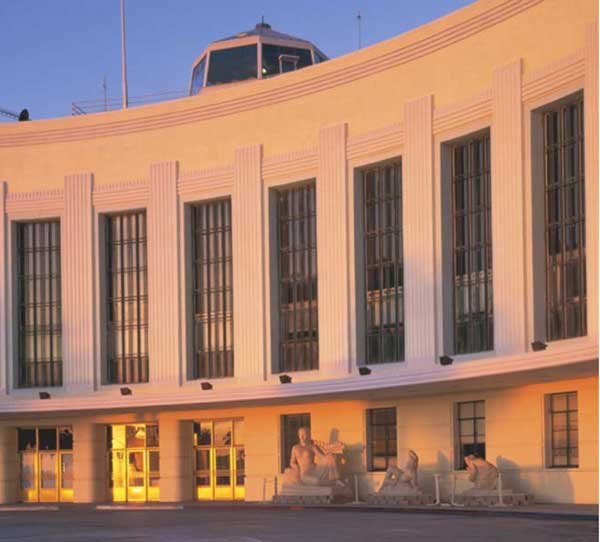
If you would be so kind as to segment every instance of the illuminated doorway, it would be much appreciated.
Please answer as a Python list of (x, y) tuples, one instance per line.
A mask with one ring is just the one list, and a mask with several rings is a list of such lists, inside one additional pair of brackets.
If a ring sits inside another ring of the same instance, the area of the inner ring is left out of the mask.
[(109, 425), (107, 431), (109, 482), (112, 500), (116, 502), (136, 502), (159, 501), (159, 440), (158, 425), (141, 424)]
[(70, 427), (58, 427), (40, 428), (18, 428), (18, 445), (20, 480), (20, 500), (24, 502), (73, 502), (73, 435)]
[(194, 423), (194, 435), (196, 494), (197, 500), (243, 500), (245, 495), (244, 484), (245, 473), (244, 426), (243, 420), (223, 420), (219, 421), (203, 421)]

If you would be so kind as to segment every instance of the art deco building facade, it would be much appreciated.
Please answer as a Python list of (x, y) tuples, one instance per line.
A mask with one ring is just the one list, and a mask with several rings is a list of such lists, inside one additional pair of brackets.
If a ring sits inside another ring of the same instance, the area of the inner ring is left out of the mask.
[(421, 482), (428, 491), (439, 473), (444, 498), (455, 474), (461, 477), (464, 454), (477, 453), (499, 466), (505, 486), (531, 493), (540, 501), (587, 503), (598, 501), (598, 12), (594, 0), (484, 0), (392, 39), (342, 57), (297, 69), (302, 54), (278, 53), (280, 76), (210, 87), (210, 76), (195, 70), (191, 97), (127, 110), (0, 126), (0, 502), (34, 501), (84, 502), (213, 499), (270, 500), (299, 426), (310, 425), (314, 438), (346, 442), (346, 473), (358, 475), (363, 497), (410, 448), (420, 456)]

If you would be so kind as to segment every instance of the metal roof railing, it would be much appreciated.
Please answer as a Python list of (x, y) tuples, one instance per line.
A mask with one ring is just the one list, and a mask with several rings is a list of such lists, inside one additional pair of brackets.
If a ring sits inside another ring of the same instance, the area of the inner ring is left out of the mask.
[[(109, 111), (122, 109), (123, 105), (122, 97), (112, 97), (112, 98), (72, 102), (71, 107), (71, 115), (79, 115), (105, 111)], [(148, 94), (136, 97), (128, 97), (128, 103), (129, 107), (133, 107), (172, 100), (184, 97), (189, 95), (188, 91), (178, 90), (172, 90)]]

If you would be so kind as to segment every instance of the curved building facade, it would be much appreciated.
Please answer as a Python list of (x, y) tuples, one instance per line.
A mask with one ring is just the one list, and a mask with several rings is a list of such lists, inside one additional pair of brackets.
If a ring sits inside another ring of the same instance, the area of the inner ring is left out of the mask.
[(443, 500), (448, 498), (454, 478), (465, 487), (463, 456), (476, 453), (499, 466), (504, 487), (530, 493), (540, 502), (598, 502), (598, 13), (595, 1), (525, 0), (485, 0), (389, 40), (342, 57), (269, 78), (229, 84), (182, 99), (134, 109), (0, 126), (0, 502), (32, 501), (267, 500), (272, 498), (300, 426), (310, 426), (315, 440), (346, 443), (345, 475), (358, 477), (361, 499), (378, 487), (388, 466), (400, 464), (410, 449), (419, 456), (421, 485), (429, 492), (438, 473)]

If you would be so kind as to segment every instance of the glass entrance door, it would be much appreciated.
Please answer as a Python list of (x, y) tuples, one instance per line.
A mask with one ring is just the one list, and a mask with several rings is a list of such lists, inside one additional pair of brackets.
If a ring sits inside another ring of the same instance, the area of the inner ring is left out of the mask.
[(108, 428), (108, 439), (109, 451), (108, 455), (109, 471), (109, 484), (112, 495), (112, 500), (116, 502), (136, 502), (159, 501), (159, 468), (158, 425), (134, 424), (131, 425), (113, 425)]
[(69, 427), (55, 428), (23, 428), (18, 430), (19, 457), (20, 467), (20, 486), (21, 500), (25, 502), (73, 502), (73, 476), (72, 433)]
[(243, 437), (243, 420), (225, 420), (223, 421), (202, 421), (194, 424), (194, 440), (196, 471), (196, 496), (198, 500), (244, 500), (245, 459)]

